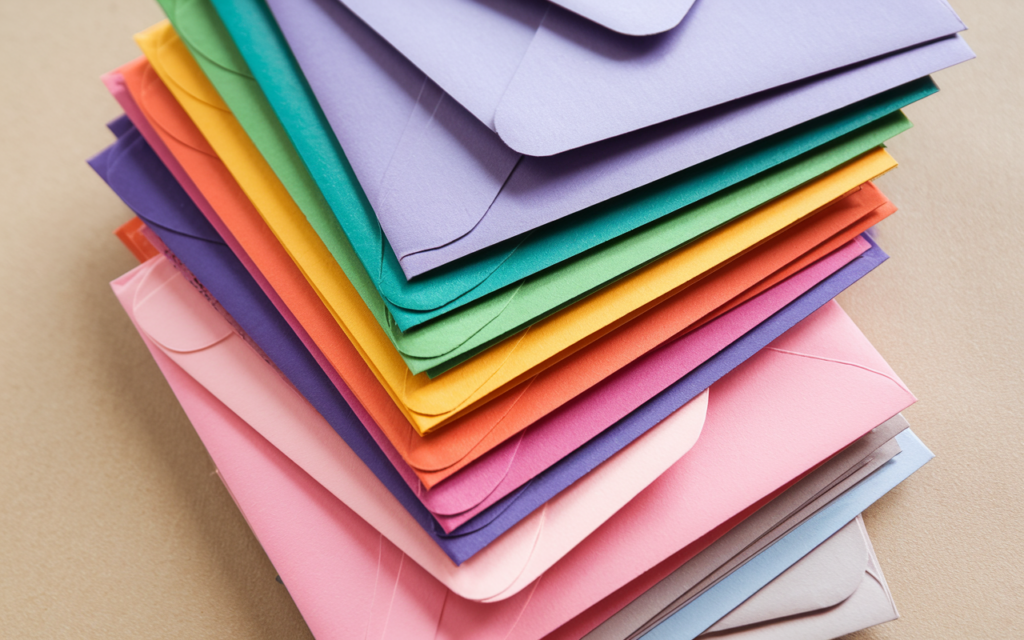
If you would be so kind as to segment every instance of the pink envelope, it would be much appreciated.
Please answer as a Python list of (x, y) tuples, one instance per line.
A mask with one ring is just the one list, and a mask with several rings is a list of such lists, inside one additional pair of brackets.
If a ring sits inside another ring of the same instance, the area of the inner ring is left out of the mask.
[[(912, 395), (835, 302), (824, 307), (711, 388), (704, 432), (692, 451), (538, 579), (526, 576), (529, 588), (498, 603), (479, 603), (460, 598), (434, 579), (184, 373), (161, 350), (147, 342), (236, 499), (317, 638), (367, 637), (412, 640), (498, 637), (510, 640), (538, 640), (662, 561), (685, 550), (692, 555), (711, 542), (718, 527), (774, 493), (913, 402)], [(113, 283), (127, 303), (126, 288), (139, 273), (137, 269)]]
[(162, 256), (157, 256), (113, 284), (116, 293), (143, 337), (305, 471), (444, 585), (463, 598), (478, 600), (508, 598), (524, 586), (523, 576), (539, 576), (688, 452), (700, 434), (707, 405), (706, 392), (540, 508), (461, 565), (456, 566), (307, 401), (233, 329), (232, 325)]

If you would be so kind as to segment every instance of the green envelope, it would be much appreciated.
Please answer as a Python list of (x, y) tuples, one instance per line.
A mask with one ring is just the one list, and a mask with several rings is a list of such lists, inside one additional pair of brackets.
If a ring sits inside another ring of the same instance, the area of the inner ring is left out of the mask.
[[(338, 262), (414, 373), (437, 375), (526, 326), (672, 250), (876, 146), (910, 126), (898, 109), (937, 90), (929, 78), (922, 79), (695, 167), (542, 228), (507, 246), (496, 247), (440, 271), (407, 283), (354, 176), (264, 3), (258, 0), (215, 0), (250, 60), (243, 59), (208, 0), (185, 2), (160, 0), (178, 33)], [(273, 109), (285, 114), (290, 137)], [(264, 83), (265, 97), (252, 72)], [(431, 321), (404, 332), (400, 328)]]

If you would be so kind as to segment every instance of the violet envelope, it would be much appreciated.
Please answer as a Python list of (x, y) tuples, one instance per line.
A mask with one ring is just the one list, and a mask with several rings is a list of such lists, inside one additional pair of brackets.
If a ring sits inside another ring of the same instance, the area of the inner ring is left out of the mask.
[(897, 619), (898, 613), (861, 516), (851, 522), (698, 637), (712, 637), (733, 640), (787, 640), (801, 638), (834, 638)]
[[(179, 369), (156, 348), (153, 353), (213, 457), (230, 490), (270, 556), (316, 637), (330, 637), (457, 638), (505, 637), (511, 640), (535, 640), (558, 627), (582, 608), (598, 601), (593, 597), (610, 586), (637, 557), (657, 555), (647, 548), (635, 549), (616, 555), (600, 555), (600, 540), (635, 546), (631, 531), (644, 531), (644, 547), (675, 546), (707, 524), (708, 514), (697, 508), (701, 490), (668, 484), (665, 475), (614, 519), (588, 539), (589, 549), (578, 548), (527, 591), (510, 600), (489, 604), (465, 601), (449, 593), (344, 506), (331, 499), (327, 492)], [(730, 429), (744, 430), (741, 424), (724, 424), (705, 434), (737, 443), (749, 457), (752, 444), (740, 433), (727, 434)], [(780, 380), (768, 369), (760, 379), (771, 387)], [(695, 482), (711, 468), (698, 465), (689, 476)], [(781, 463), (777, 456), (760, 456), (768, 467)], [(769, 433), (754, 427), (750, 434), (756, 442)], [(824, 435), (821, 429), (808, 429), (814, 440)], [(681, 526), (670, 530), (673, 519), (682, 519)], [(779, 408), (792, 411), (793, 403)], [(813, 410), (805, 419), (816, 420)], [(829, 310), (843, 314), (833, 304)]]
[[(816, 287), (813, 296), (789, 307), (753, 332), (645, 405), (531, 481), (529, 486), (506, 497), (447, 536), (436, 526), (433, 518), (400, 483), (394, 466), (389, 468), (375, 449), (361, 447), (362, 432), (328, 396), (336, 397), (331, 384), (321, 376), (310, 383), (309, 377), (319, 374), (295, 365), (294, 361), (309, 362), (294, 335), (284, 331), (275, 339), (273, 333), (282, 331), (272, 318), (262, 323), (262, 315), (276, 315), (251, 281), (246, 283), (240, 264), (231, 269), (217, 267), (218, 262), (225, 259), (220, 250), (208, 241), (189, 241), (189, 235), (174, 234), (172, 216), (183, 216), (189, 207), (179, 198), (152, 211), (153, 203), (138, 198), (147, 181), (155, 179), (152, 174), (121, 177), (114, 184), (127, 184), (135, 196), (125, 196), (134, 209), (150, 221), (158, 220), (154, 227), (177, 254), (221, 300), (228, 297), (227, 309), (250, 334), (276, 362), (283, 355), (292, 368), (285, 373), (328, 419), (337, 432), (348, 439), (354, 429), (358, 440), (353, 447), (423, 526), (434, 534), (438, 542), (456, 562), (464, 561), (565, 488), (691, 399), (737, 364), (836, 294), (884, 258), (880, 251), (858, 259), (837, 278)], [(202, 216), (196, 211), (193, 218), (176, 225), (185, 230), (201, 226)], [(140, 153), (146, 150), (129, 140), (130, 149)], [(143, 160), (154, 169), (159, 169), (158, 162)], [(238, 295), (240, 290), (249, 291), (248, 297)], [(407, 486), (416, 486), (406, 474)], [(206, 240), (216, 235), (209, 229)], [(153, 198), (161, 189), (151, 189)], [(104, 161), (93, 163), (99, 170)], [(162, 189), (173, 189), (173, 185), (163, 185)], [(381, 440), (381, 448), (391, 446)]]
[[(634, 38), (617, 35), (545, 2), (523, 1), (514, 4), (469, 0), (339, 0), (519, 153), (541, 157), (583, 146), (958, 33), (966, 28), (944, 0), (906, 0), (896, 6), (884, 0), (843, 0), (822, 9), (811, 0), (769, 0), (752, 7), (740, 0), (695, 1), (682, 25), (656, 38)], [(280, 16), (287, 13), (287, 4), (273, 0)]]
[[(277, 16), (310, 85), (297, 73), (292, 55), (273, 44), (281, 36), (262, 3), (251, 0), (212, 0), (242, 55), (341, 223), (359, 257), (402, 327), (403, 308), (412, 316), (458, 302), (460, 297), (493, 291), (524, 276), (506, 280), (505, 259), (518, 251), (518, 240), (493, 249), (495, 254), (452, 265), (443, 272), (447, 297), (426, 296), (428, 287), (404, 282), (402, 275), (413, 277), (679, 171), (974, 56), (957, 37), (899, 53), (820, 78), (624, 136), (579, 151), (542, 159), (511, 153), (499, 139), (409, 63), (334, 0), (305, 0), (282, 3)], [(561, 261), (583, 249), (579, 239), (543, 248), (547, 267), (553, 254)], [(342, 149), (323, 140), (325, 114)], [(371, 205), (394, 251), (382, 246)], [(206, 47), (210, 38), (200, 31), (192, 41)], [(645, 222), (658, 217), (645, 208)], [(320, 104), (307, 95), (312, 87)], [(353, 171), (360, 184), (351, 186)]]
[[(405, 275), (411, 278), (697, 164), (972, 56), (960, 40), (931, 44), (707, 110), (648, 129), (547, 158), (522, 156), (474, 117), (444, 91), (428, 79), (432, 70), (410, 55), (411, 64), (378, 39), (366, 34), (367, 27), (335, 0), (270, 0), (269, 4), (372, 207)], [(518, 20), (516, 11), (531, 12), (545, 3), (496, 4), (456, 0), (444, 3), (411, 2), (408, 13), (415, 30), (425, 51), (436, 52), (441, 32), (430, 33), (431, 22), (472, 9), (469, 23), (495, 16), (494, 32), (482, 38), (485, 60), (506, 41), (519, 39), (526, 50), (534, 29)], [(311, 126), (296, 121), (295, 89), (282, 90), (279, 68), (269, 66), (248, 28), (253, 10), (248, 0), (213, 0), (285, 127), (315, 173), (323, 157), (302, 148)], [(377, 273), (381, 259), (369, 255), (381, 249), (362, 246), (355, 233), (359, 222), (331, 203), (369, 272)], [(407, 19), (395, 14), (393, 2), (358, 2), (367, 22)], [(417, 309), (413, 295), (398, 296), (402, 289), (384, 280), (377, 287), (398, 306)], [(934, 33), (948, 32), (960, 23), (955, 16)], [(318, 177), (321, 189), (331, 201), (331, 183)], [(516, 67), (499, 64), (497, 75), (514, 72)], [(484, 264), (500, 274), (500, 259)], [(472, 67), (477, 61), (464, 57), (459, 66)], [(494, 101), (500, 98), (504, 85), (495, 88)], [(500, 252), (515, 250), (514, 242)], [(920, 0), (941, 5), (941, 0)]]
[(539, 552), (555, 555), (567, 552), (581, 537), (576, 531), (606, 520), (688, 451), (701, 433), (707, 394), (698, 397), (505, 534), (467, 562), (457, 568), (338, 436), (313, 407), (266, 362), (166, 258), (156, 257), (133, 272), (133, 277), (120, 281), (115, 290), (141, 335), (338, 498), (454, 593), (470, 599), (482, 599), (506, 590)]

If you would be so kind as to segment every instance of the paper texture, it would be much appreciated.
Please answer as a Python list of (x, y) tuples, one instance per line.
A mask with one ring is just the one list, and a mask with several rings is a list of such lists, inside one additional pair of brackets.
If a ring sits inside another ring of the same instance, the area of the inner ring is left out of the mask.
[[(292, 30), (292, 48), (318, 98), (295, 98), (307, 89), (285, 48), (280, 55), (268, 54), (268, 45), (280, 36), (273, 21), (260, 16), (260, 4), (241, 0), (216, 0), (215, 4), (277, 112), (351, 238), (376, 231), (378, 217), (398, 259), (393, 265), (413, 277), (602, 202), (731, 151), (972, 56), (958, 40), (905, 52), (827, 77), (671, 122), (565, 154), (544, 158), (510, 156), (504, 143), (335, 1), (285, 2), (276, 17), (286, 33)], [(336, 185), (349, 179), (349, 161), (374, 210), (358, 217)], [(489, 263), (475, 274), (454, 263), (452, 267), (467, 279), (462, 291), (501, 278), (505, 261)], [(355, 248), (371, 273), (392, 264), (393, 255), (380, 255), (380, 244), (355, 242)], [(320, 104), (345, 155), (318, 134), (324, 118)], [(514, 24), (488, 37), (490, 48), (516, 29)], [(519, 250), (511, 240), (508, 246), (494, 248), (495, 253), (514, 257)], [(462, 3), (488, 13), (496, 7), (486, 3)], [(391, 105), (388, 110), (367, 107), (379, 104)], [(400, 306), (411, 306), (387, 293)]]
[(551, 2), (614, 31), (629, 35), (649, 35), (666, 31), (678, 25), (695, 0), (643, 0), (626, 5), (608, 0), (551, 0)]
[(897, 416), (880, 426), (764, 505), (759, 505), (726, 527), (729, 531), (693, 557), (673, 557), (645, 574), (607, 600), (595, 606), (560, 629), (555, 638), (585, 637), (589, 640), (607, 640), (638, 637), (732, 573), (885, 464), (900, 451), (894, 437), (909, 426), (901, 416)]
[[(763, 202), (853, 158), (908, 126), (906, 121), (895, 115), (857, 133), (855, 139), (833, 145), (770, 179), (771, 188), (741, 191), (746, 196), (730, 200), (724, 193), (698, 211), (685, 210), (643, 232), (641, 237), (626, 236), (604, 247), (584, 261), (571, 263), (522, 282), (515, 282), (515, 286), (409, 333), (401, 334), (393, 325), (394, 308), (386, 309), (386, 301), (376, 296), (351, 253), (349, 240), (333, 220), (326, 218), (314, 185), (292, 184), (289, 191), (328, 249), (341, 266), (411, 370), (435, 376), (542, 315), (556, 309), (605, 284), (629, 270), (641, 266), (700, 234)], [(207, 61), (207, 70), (220, 81), (221, 91), (230, 98), (254, 139), (278, 176), (296, 176), (296, 161), (284, 162), (292, 147), (279, 144), (284, 137), (283, 131), (252, 125), (265, 123), (264, 109), (252, 108), (262, 98), (252, 81)], [(284, 196), (285, 202), (256, 202), (261, 211), (273, 211), (277, 219), (271, 221), (279, 237), (311, 234), (305, 227), (290, 234), (280, 227), (303, 217), (294, 211), (290, 218), (278, 212), (294, 204)], [(719, 180), (699, 178), (693, 182), (705, 190)], [(591, 238), (591, 231), (572, 228), (570, 236)], [(200, 76), (180, 81), (185, 85), (206, 81)], [(201, 104), (193, 104), (192, 116), (196, 118), (196, 110), (210, 111)], [(299, 258), (310, 250), (293, 249), (291, 253)], [(686, 202), (675, 199), (672, 203), (673, 212)], [(319, 241), (311, 238), (315, 251), (322, 252)], [(371, 243), (380, 248), (379, 230)], [(230, 88), (244, 88), (248, 91), (238, 95)], [(545, 242), (545, 246), (561, 246), (561, 242)], [(256, 155), (251, 147), (243, 159)], [(229, 123), (220, 123), (220, 136)], [(486, 292), (477, 286), (475, 296)], [(456, 286), (446, 278), (445, 287)], [(237, 138), (246, 138), (240, 131)]]
[[(356, 369), (355, 395), (372, 397), (370, 405), (360, 404), (345, 382), (332, 380), (365, 426), (422, 501), (449, 533), (591, 439), (664, 388), (638, 372), (654, 366), (671, 371), (665, 381), (679, 379), (707, 356), (711, 356), (798, 297), (807, 314), (828, 299), (820, 295), (805, 299), (805, 292), (868, 248), (868, 241), (858, 240), (830, 255), (673, 346), (672, 351), (687, 355), (675, 359), (667, 350), (629, 367), (638, 374), (616, 375), (548, 418), (501, 447), (498, 451), (466, 469), (472, 456), (435, 458), (427, 469), (450, 464), (436, 472), (415, 469), (428, 487), (463, 470), (431, 493), (419, 491), (420, 483), (391, 446), (380, 440), (384, 437), (371, 415), (398, 421), (398, 428), (410, 429), (394, 407), (375, 405), (392, 403), (283, 250), (254, 212), (240, 216), (235, 208), (247, 206), (248, 199), (224, 197), (222, 181), (231, 181), (226, 168), (209, 154), (179, 141), (189, 135), (157, 135), (124, 86), (133, 86), (137, 94), (163, 88), (158, 84), (146, 83), (148, 65), (141, 59), (106, 77), (112, 91), (139, 126), (144, 136), (187, 190), (192, 179), (173, 168), (177, 161), (164, 142), (187, 164), (221, 213), (203, 208), (204, 216), (216, 225), (220, 216), (235, 217), (240, 247), (232, 247), (237, 256), (240, 249), (252, 257), (280, 293), (315, 330), (308, 335), (289, 321), (305, 343), (308, 349), (327, 358), (321, 365), (329, 376), (336, 370), (332, 362), (341, 362), (341, 371)], [(518, 393), (516, 403), (530, 404), (552, 376), (548, 373)], [(428, 447), (411, 448), (404, 454), (412, 461), (431, 463)], [(190, 197), (200, 205), (206, 199), (190, 190)], [(287, 320), (288, 309), (274, 302)], [(418, 438), (408, 438), (409, 444), (426, 443)], [(218, 229), (228, 243), (233, 237)], [(305, 298), (296, 294), (305, 288)], [(883, 258), (879, 249), (870, 250)], [(591, 466), (601, 459), (591, 458)], [(269, 254), (278, 258), (268, 262)]]
[[(237, 189), (225, 189), (226, 169), (215, 157), (180, 141), (200, 136), (198, 132), (183, 125), (192, 125), (178, 108), (179, 118), (170, 118), (178, 105), (154, 100), (152, 94), (165, 90), (152, 76), (143, 61), (122, 68), (127, 84), (139, 95), (150, 94), (148, 102), (166, 108), (160, 121), (163, 138), (154, 140), (158, 153), (163, 140), (191, 167), (196, 178), (215, 202), (220, 214), (204, 208), (204, 215), (217, 225), (219, 215), (232, 220), (235, 236), (271, 279), (286, 274), (292, 274), (277, 283), (281, 293), (312, 328), (310, 333), (332, 364), (321, 364), (329, 375), (336, 369), (341, 372), (359, 397), (358, 401), (348, 393), (344, 383), (332, 379), (379, 443), (380, 437), (375, 419), (390, 427), (392, 440), (428, 487), (448, 477), (519, 428), (515, 424), (526, 424), (543, 413), (539, 408), (556, 406), (546, 390), (550, 385), (561, 391), (587, 388), (596, 370), (576, 357), (528, 383), (513, 396), (514, 403), (499, 404), (471, 414), (437, 435), (425, 440), (409, 436), (406, 422), (383, 392), (354, 350), (348, 347), (346, 338), (303, 280), (290, 260), (252, 210), (247, 200), (239, 195)], [(587, 408), (589, 419), (583, 421), (590, 431), (579, 428), (580, 419), (573, 419), (574, 428), (562, 430), (559, 447), (552, 446), (552, 436), (544, 436), (542, 450), (550, 461), (555, 453), (566, 453), (634, 408), (655, 392), (649, 384), (647, 394), (631, 396), (628, 404), (615, 400), (610, 379), (601, 389), (586, 392), (587, 398), (579, 398), (573, 404)], [(506, 456), (490, 456), (490, 468), (465, 479), (463, 485), (472, 487), (473, 495), (486, 494), (486, 503), (451, 502), (454, 489), (447, 489), (444, 497), (433, 503), (428, 495), (421, 495), (425, 502), (448, 514), (462, 513), (464, 518), (472, 517), (468, 510), (485, 508), (529, 477), (528, 467), (510, 465)], [(676, 379), (689, 369), (677, 366), (685, 362), (697, 363), (696, 353), (712, 354), (723, 345), (724, 334), (715, 334), (714, 340), (704, 340), (701, 351), (693, 351), (684, 343), (673, 348), (688, 355), (658, 367), (663, 371), (674, 371)], [(823, 273), (850, 251), (845, 249), (775, 289), (774, 297), (795, 295), (800, 282), (810, 282), (813, 273)], [(574, 412), (562, 409), (557, 420), (545, 420), (545, 431), (559, 430), (558, 425)], [(124, 91), (115, 91), (127, 111), (134, 112), (139, 109)], [(466, 422), (490, 420), (475, 439)], [(526, 453), (531, 442), (518, 439), (505, 448)], [(758, 318), (744, 315), (744, 326), (748, 328), (758, 322)], [(817, 296), (817, 302), (806, 307), (807, 314), (825, 300)], [(373, 419), (360, 411), (360, 401), (373, 415)], [(419, 487), (415, 479), (404, 474), (412, 487)], [(657, 315), (672, 314), (672, 309), (659, 309)], [(180, 182), (191, 183), (187, 176), (177, 175)], [(588, 397), (601, 397), (602, 402), (589, 402)], [(305, 342), (315, 355), (318, 348)], [(526, 455), (518, 455), (517, 460), (522, 463)], [(570, 433), (573, 440), (566, 440), (564, 433)], [(393, 453), (394, 448), (383, 446), (384, 450)], [(608, 355), (598, 357), (607, 363)], [(231, 234), (224, 234), (227, 241), (231, 241)], [(713, 335), (706, 329), (702, 336)], [(175, 164), (175, 158), (163, 160)], [(593, 413), (600, 406), (602, 414)], [(533, 438), (540, 436), (534, 428)], [(148, 126), (143, 117), (140, 125)], [(649, 332), (639, 326), (638, 331)]]

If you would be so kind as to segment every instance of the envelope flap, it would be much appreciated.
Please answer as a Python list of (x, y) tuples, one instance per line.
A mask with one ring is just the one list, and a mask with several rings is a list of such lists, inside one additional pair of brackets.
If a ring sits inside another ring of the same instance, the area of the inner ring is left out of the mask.
[[(233, 329), (224, 317), (206, 300), (195, 289), (185, 278), (180, 277), (172, 264), (167, 260), (155, 261), (140, 283), (133, 301), (133, 313), (141, 329), (153, 340), (168, 350), (183, 353), (198, 351), (221, 342), (233, 333)], [(190, 313), (181, 313), (181, 308), (188, 308)]]
[(494, 128), (509, 146), (528, 156), (550, 156), (783, 86), (953, 34), (965, 27), (943, 0), (909, 0), (895, 4), (886, 0), (857, 0), (828, 4), (826, 10), (815, 0), (777, 0), (751, 4), (745, 0), (717, 0), (695, 4), (679, 27), (654, 37), (637, 38), (614, 33), (565, 11), (548, 11), (494, 113)]
[(168, 78), (190, 96), (203, 103), (220, 110), (227, 112), (231, 111), (211, 83), (197, 81), (188, 64), (195, 63), (184, 42), (179, 38), (169, 22), (165, 21), (139, 34), (140, 44), (146, 43), (143, 47), (151, 63), (155, 66), (159, 65)]
[(721, 631), (770, 621), (824, 609), (840, 604), (854, 594), (863, 581), (868, 564), (868, 548), (864, 537), (855, 522), (851, 522), (737, 608), (707, 631)]
[(695, 0), (636, 0), (626, 3), (615, 0), (549, 0), (558, 5), (606, 28), (626, 35), (641, 36), (657, 34), (675, 28), (689, 11)]
[(198, 129), (187, 117), (152, 66), (147, 62), (138, 69), (126, 71), (125, 77), (138, 105), (149, 122), (181, 144), (211, 157), (216, 157), (216, 153)]
[(137, 130), (118, 139), (111, 148), (107, 166), (106, 180), (128, 206), (143, 220), (183, 235), (218, 244), (224, 243), (211, 225), (201, 216), (182, 215), (184, 211), (196, 207), (187, 194), (174, 179), (156, 180), (153, 176), (166, 175), (168, 171)]
[[(476, 508), (491, 495), (507, 476), (517, 458), (519, 447), (526, 432), (524, 430), (439, 484), (431, 488), (422, 498), (424, 505), (436, 515), (453, 516), (462, 514)], [(472, 482), (460, 482), (459, 475), (468, 470), (472, 470)]]
[(165, 11), (171, 18), (179, 37), (194, 51), (224, 70), (249, 78), (253, 77), (244, 59), (235, 47), (229, 46), (230, 38), (220, 18), (210, 3), (202, 0), (160, 0)]

